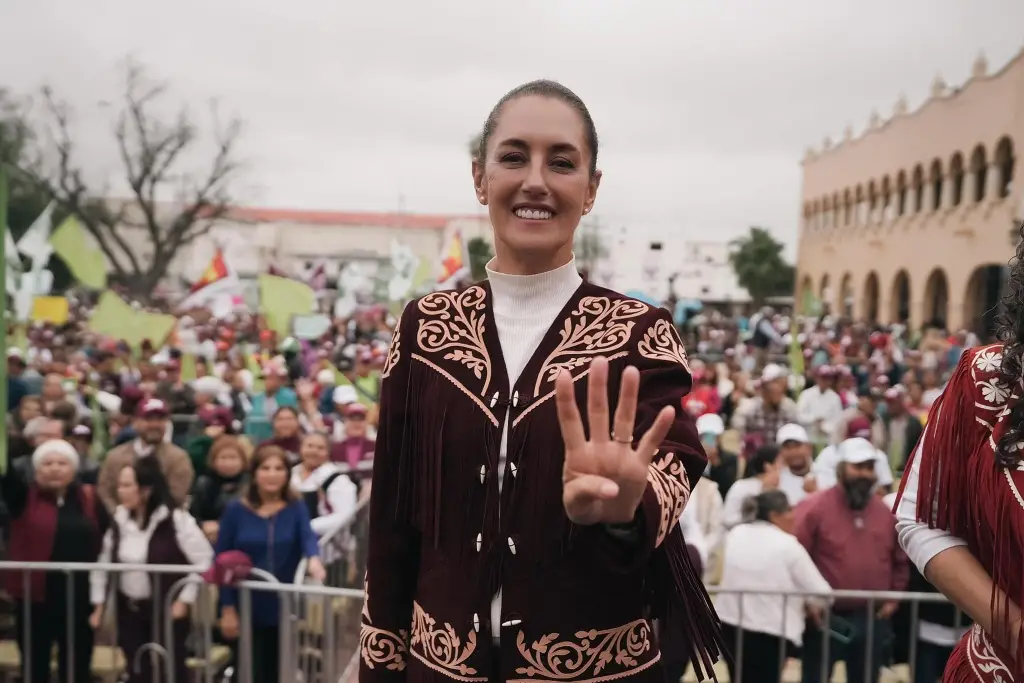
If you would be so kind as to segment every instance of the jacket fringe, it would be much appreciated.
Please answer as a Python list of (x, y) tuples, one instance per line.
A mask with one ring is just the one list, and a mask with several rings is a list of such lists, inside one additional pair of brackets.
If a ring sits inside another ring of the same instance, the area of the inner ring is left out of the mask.
[(652, 556), (649, 569), (652, 616), (664, 621), (662, 651), (687, 652), (698, 680), (718, 680), (713, 665), (723, 656), (728, 657), (729, 653), (717, 614), (697, 568), (692, 561), (678, 525), (669, 535), (663, 544)]

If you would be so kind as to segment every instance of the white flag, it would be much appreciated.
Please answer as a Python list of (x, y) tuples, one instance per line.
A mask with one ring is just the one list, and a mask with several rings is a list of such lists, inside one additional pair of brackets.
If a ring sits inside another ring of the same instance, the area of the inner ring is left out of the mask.
[(52, 230), (52, 213), (55, 205), (52, 201), (21, 237), (17, 244), (17, 250), (24, 256), (33, 260), (33, 269), (45, 266), (54, 251), (49, 241)]
[(5, 259), (8, 270), (13, 269), (20, 272), (23, 266), (19, 257), (17, 247), (9, 227), (5, 231)]

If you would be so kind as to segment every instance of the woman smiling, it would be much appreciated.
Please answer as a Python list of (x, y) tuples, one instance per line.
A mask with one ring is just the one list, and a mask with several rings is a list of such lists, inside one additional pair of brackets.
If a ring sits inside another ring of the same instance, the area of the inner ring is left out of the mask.
[(436, 292), (410, 304), (400, 318), (384, 368), (379, 429), (374, 463), (366, 601), (361, 634), (361, 681), (450, 680), (477, 682), (517, 679), (577, 681), (627, 678), (661, 683), (663, 675), (651, 619), (670, 619), (678, 625), (699, 669), (706, 669), (719, 651), (721, 630), (676, 524), (705, 460), (691, 417), (675, 410), (692, 384), (686, 357), (669, 313), (581, 280), (571, 249), (580, 218), (592, 210), (602, 176), (597, 167), (598, 137), (588, 109), (575, 94), (555, 82), (537, 81), (512, 90), (495, 106), (485, 122), (473, 168), (474, 190), (494, 226), (495, 257), (487, 267), (487, 281), (460, 292)]

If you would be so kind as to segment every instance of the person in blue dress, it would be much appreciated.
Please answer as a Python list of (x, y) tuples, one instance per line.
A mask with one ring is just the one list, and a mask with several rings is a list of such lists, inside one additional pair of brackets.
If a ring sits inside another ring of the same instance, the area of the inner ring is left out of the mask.
[[(242, 496), (228, 504), (221, 519), (216, 549), (218, 555), (227, 551), (241, 551), (250, 558), (254, 567), (271, 573), (282, 583), (294, 582), (301, 560), (308, 559), (308, 576), (321, 582), (325, 577), (325, 569), (319, 557), (318, 539), (311, 527), (307, 506), (290, 485), (286, 454), (279, 446), (265, 445), (256, 450), (250, 462), (250, 483)], [(252, 629), (252, 661), (250, 665), (255, 683), (275, 683), (279, 680), (280, 660), (279, 640), (280, 606), (278, 595), (272, 592), (254, 591), (251, 598), (252, 614), (248, 616)], [(239, 631), (238, 589), (224, 586), (220, 594), (222, 635), (228, 639), (237, 639)]]

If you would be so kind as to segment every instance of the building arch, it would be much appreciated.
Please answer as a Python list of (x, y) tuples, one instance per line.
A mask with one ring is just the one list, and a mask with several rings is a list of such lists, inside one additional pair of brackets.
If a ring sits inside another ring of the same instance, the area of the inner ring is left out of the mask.
[(913, 169), (911, 182), (912, 184), (912, 212), (916, 214), (922, 212), (924, 208), (924, 191), (925, 185), (923, 165), (918, 164)]
[(849, 227), (851, 223), (852, 204), (851, 193), (848, 187), (844, 192), (843, 197), (843, 227)]
[(962, 202), (963, 198), (964, 182), (965, 175), (964, 158), (962, 153), (958, 152), (952, 156), (949, 169), (950, 185), (950, 205), (954, 207), (959, 206)]
[(861, 317), (871, 323), (878, 323), (880, 300), (880, 282), (877, 272), (871, 271), (864, 282), (861, 312)]
[(998, 174), (998, 198), (1005, 198), (1009, 196), (1011, 192), (1015, 168), (1015, 158), (1013, 140), (1007, 136), (1005, 136), (999, 140), (995, 149), (994, 161)]
[(832, 226), (836, 228), (840, 227), (842, 225), (841, 220), (841, 211), (840, 196), (838, 192), (834, 192), (832, 200), (833, 215)]
[(884, 175), (881, 182), (881, 218), (882, 222), (886, 222), (892, 219), (892, 183), (889, 175)]
[(905, 171), (900, 171), (897, 176), (896, 185), (896, 216), (901, 217), (905, 215), (907, 208), (907, 179)]
[(848, 318), (852, 318), (854, 313), (854, 299), (855, 295), (852, 274), (848, 272), (842, 277), (840, 291), (840, 316)]
[(832, 302), (830, 298), (831, 292), (831, 288), (830, 275), (826, 272), (821, 279), (818, 294), (819, 299), (824, 305), (828, 305)]
[(822, 208), (821, 215), (821, 226), (826, 229), (832, 227), (832, 207), (830, 198), (827, 196), (822, 199), (821, 204)]
[(996, 321), (1000, 300), (1005, 288), (1007, 267), (1003, 264), (990, 263), (975, 268), (968, 278), (964, 294), (964, 307), (963, 318), (964, 326), (980, 335), (983, 342), (989, 341), (994, 335), (996, 330)]
[(949, 319), (949, 287), (948, 278), (943, 268), (935, 268), (930, 273), (925, 283), (924, 298), (923, 324), (938, 323), (940, 327), (945, 327)]
[(929, 176), (929, 181), (931, 189), (931, 205), (929, 209), (934, 212), (942, 208), (943, 202), (943, 195), (944, 181), (942, 163), (939, 158), (935, 158), (930, 165)]
[(988, 169), (988, 164), (986, 152), (984, 146), (979, 144), (972, 152), (970, 162), (970, 170), (972, 177), (972, 199), (976, 203), (983, 201), (985, 197)]
[(859, 184), (855, 187), (854, 196), (854, 224), (857, 226), (861, 226), (867, 223), (865, 212), (865, 197), (863, 185)]
[(868, 207), (867, 209), (868, 223), (874, 224), (879, 222), (880, 213), (878, 203), (878, 191), (876, 181), (872, 179), (868, 184), (867, 197)]
[(905, 323), (910, 320), (911, 306), (911, 290), (909, 273), (904, 269), (902, 269), (896, 273), (891, 286), (890, 305), (889, 317), (891, 323)]

